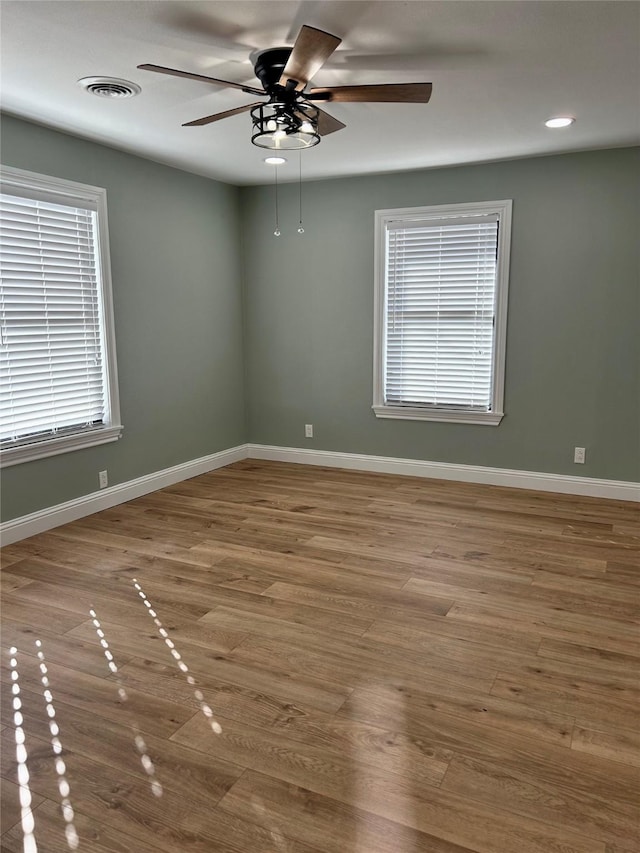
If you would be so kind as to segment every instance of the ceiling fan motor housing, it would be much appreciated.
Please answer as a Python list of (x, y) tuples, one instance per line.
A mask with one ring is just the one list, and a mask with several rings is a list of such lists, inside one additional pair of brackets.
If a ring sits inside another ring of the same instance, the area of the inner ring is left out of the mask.
[(268, 94), (272, 94), (275, 87), (279, 85), (279, 81), (289, 58), (292, 50), (291, 48), (274, 48), (261, 52), (258, 56), (254, 68), (255, 74), (262, 84), (264, 89)]

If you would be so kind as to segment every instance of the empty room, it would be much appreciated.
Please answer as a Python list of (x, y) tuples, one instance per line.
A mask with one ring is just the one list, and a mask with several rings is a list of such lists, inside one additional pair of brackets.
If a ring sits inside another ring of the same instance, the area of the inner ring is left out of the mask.
[(1, 853), (640, 853), (640, 3), (633, 0), (348, 0), (0, 0), (0, 155)]

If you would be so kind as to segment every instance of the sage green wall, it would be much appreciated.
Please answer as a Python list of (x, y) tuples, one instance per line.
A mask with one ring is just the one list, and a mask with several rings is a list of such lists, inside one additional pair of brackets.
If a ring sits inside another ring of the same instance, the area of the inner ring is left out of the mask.
[[(306, 234), (296, 234), (298, 204), (296, 185), (280, 185), (281, 238), (273, 237), (274, 198), (271, 186), (242, 189), (245, 240), (245, 326), (250, 442), (311, 448), (635, 481), (640, 479), (640, 386), (638, 240), (639, 230), (638, 149), (618, 149), (470, 166), (317, 182), (304, 185)], [(378, 209), (513, 198), (513, 219), (505, 403), (506, 416), (498, 427), (375, 419), (372, 409), (374, 211)], [(587, 447), (587, 464), (573, 465), (573, 446)], [(314, 423), (315, 439), (304, 439), (304, 423)]]
[(6, 520), (98, 490), (98, 470), (108, 469), (110, 484), (116, 484), (245, 442), (241, 294), (238, 241), (239, 189), (3, 115), (1, 157), (3, 164), (107, 188), (117, 352), (123, 436), (118, 442), (6, 468), (2, 470), (2, 519)]
[[(638, 149), (625, 149), (304, 184), (306, 234), (297, 235), (297, 186), (281, 185), (281, 238), (273, 238), (273, 188), (235, 188), (12, 118), (3, 116), (1, 160), (9, 165), (107, 188), (123, 437), (119, 442), (7, 468), (2, 471), (2, 519), (7, 520), (96, 491), (98, 470), (108, 469), (112, 485), (236, 445), (244, 441), (627, 480), (640, 480), (640, 394)], [(377, 420), (372, 412), (373, 214), (375, 209), (504, 198), (514, 199), (505, 407), (507, 415), (499, 427)], [(572, 464), (573, 446), (587, 447), (587, 465)], [(304, 423), (314, 423), (315, 439), (304, 439)]]

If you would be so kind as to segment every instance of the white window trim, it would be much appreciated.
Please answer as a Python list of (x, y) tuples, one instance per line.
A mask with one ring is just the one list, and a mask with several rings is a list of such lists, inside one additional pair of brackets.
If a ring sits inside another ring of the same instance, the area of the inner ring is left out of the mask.
[[(506, 336), (512, 205), (512, 199), (503, 200), (379, 210), (375, 211), (375, 244), (374, 277), (375, 283), (374, 318), (373, 410), (377, 418), (434, 421), (498, 426), (504, 416), (504, 386), (506, 355)], [(386, 405), (384, 399), (384, 363), (386, 316), (385, 299), (385, 240), (387, 223), (401, 219), (405, 221), (435, 219), (465, 215), (483, 215), (498, 214), (500, 222), (497, 259), (494, 348), (492, 383), (492, 409), (488, 412), (440, 407), (410, 407)]]
[(19, 191), (42, 192), (43, 197), (61, 204), (87, 203), (97, 209), (97, 236), (104, 330), (104, 356), (108, 410), (105, 426), (57, 437), (29, 441), (3, 451), (0, 455), (0, 467), (5, 467), (29, 461), (115, 441), (119, 438), (123, 430), (120, 414), (114, 323), (106, 189), (6, 166), (1, 166), (0, 185), (3, 192)]

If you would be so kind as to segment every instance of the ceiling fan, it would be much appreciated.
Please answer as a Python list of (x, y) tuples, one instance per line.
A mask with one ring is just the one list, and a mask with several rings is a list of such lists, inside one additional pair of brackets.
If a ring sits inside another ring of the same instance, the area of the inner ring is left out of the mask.
[(425, 103), (429, 101), (432, 88), (431, 83), (409, 83), (326, 87), (306, 89), (307, 84), (341, 43), (341, 39), (324, 31), (305, 25), (301, 29), (292, 48), (272, 48), (258, 54), (254, 69), (263, 89), (189, 72), (151, 64), (139, 65), (139, 69), (208, 82), (217, 85), (239, 89), (245, 93), (268, 98), (268, 102), (255, 102), (188, 122), (182, 126), (201, 126), (249, 111), (253, 120), (252, 142), (259, 147), (273, 149), (303, 149), (317, 144), (322, 137), (344, 128), (346, 125), (312, 102), (384, 102)]

